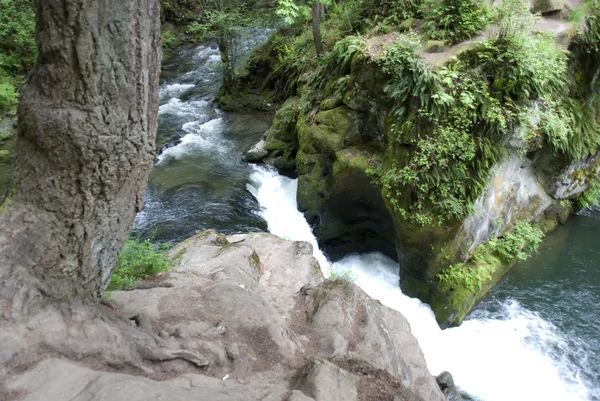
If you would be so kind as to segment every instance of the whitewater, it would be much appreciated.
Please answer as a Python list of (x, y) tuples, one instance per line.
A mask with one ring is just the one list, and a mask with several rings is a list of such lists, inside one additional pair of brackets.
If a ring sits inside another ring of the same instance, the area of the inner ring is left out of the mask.
[(406, 317), (423, 351), (430, 372), (435, 375), (445, 371), (450, 371), (460, 389), (475, 399), (486, 401), (579, 401), (595, 399), (593, 392), (581, 379), (578, 370), (561, 351), (568, 346), (566, 341), (556, 327), (520, 305), (517, 301), (511, 300), (504, 302), (496, 313), (481, 311), (473, 314), (459, 327), (441, 330), (430, 307), (417, 299), (411, 298), (402, 293), (399, 286), (399, 264), (380, 253), (352, 254), (332, 264), (319, 248), (317, 241), (303, 215), (298, 211), (296, 201), (297, 181), (284, 177), (266, 167), (254, 167), (247, 189), (257, 198), (261, 208), (259, 214), (266, 220), (270, 232), (285, 239), (310, 242), (316, 257), (326, 278), (334, 271), (350, 277), (371, 297), (400, 312)]

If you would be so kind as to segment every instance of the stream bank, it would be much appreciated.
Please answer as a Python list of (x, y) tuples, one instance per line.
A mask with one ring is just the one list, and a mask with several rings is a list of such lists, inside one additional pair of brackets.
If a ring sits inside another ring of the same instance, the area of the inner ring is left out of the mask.
[[(357, 283), (368, 293), (385, 304), (400, 309), (411, 323), (412, 330), (424, 351), (430, 371), (434, 374), (449, 369), (462, 390), (483, 401), (544, 399), (553, 400), (599, 400), (597, 390), (600, 386), (594, 367), (587, 362), (597, 359), (598, 349), (589, 339), (594, 337), (593, 327), (586, 326), (587, 315), (576, 312), (581, 305), (573, 302), (570, 308), (572, 316), (584, 330), (592, 329), (586, 336), (554, 321), (554, 307), (565, 301), (578, 299), (548, 294), (548, 298), (538, 297), (541, 303), (531, 303), (523, 294), (533, 289), (524, 282), (523, 291), (492, 292), (459, 328), (440, 330), (429, 307), (418, 300), (403, 296), (398, 286), (398, 263), (380, 254), (369, 254), (361, 256), (350, 256), (336, 264), (334, 269), (353, 270), (358, 277)], [(184, 180), (206, 176), (215, 160), (226, 160), (243, 170), (239, 180), (230, 181), (243, 202), (237, 205), (240, 198), (231, 197), (211, 198), (210, 193), (197, 192), (180, 203), (173, 197), (174, 209), (161, 199), (160, 186), (156, 187), (158, 197), (149, 196), (145, 209), (138, 217), (138, 225), (149, 235), (159, 225), (145, 224), (151, 221), (171, 221), (173, 232), (165, 229), (163, 238), (175, 241), (184, 234), (203, 230), (207, 223), (193, 220), (198, 211), (217, 206), (223, 210), (244, 210), (244, 224), (224, 213), (215, 223), (225, 233), (268, 230), (284, 238), (310, 242), (318, 250), (317, 242), (302, 213), (297, 210), (296, 195), (297, 181), (282, 177), (271, 171), (255, 168), (241, 162), (242, 152), (250, 146), (249, 136), (261, 137), (250, 115), (240, 130), (240, 134), (247, 128), (248, 136), (240, 135), (227, 136), (229, 147), (218, 147), (225, 131), (205, 130), (189, 137), (191, 145), (171, 143), (170, 163), (157, 162), (155, 175), (168, 165), (175, 173), (180, 166)], [(186, 137), (183, 125), (196, 121), (207, 121), (203, 114), (188, 115), (188, 103), (204, 100), (205, 113), (229, 122), (232, 115), (217, 110), (210, 97), (203, 88), (199, 99), (184, 93), (163, 98), (163, 109), (175, 106), (183, 120), (167, 120), (165, 111), (161, 116), (161, 129), (166, 139)], [(198, 69), (215, 67), (214, 61), (207, 57), (208, 67), (189, 62), (190, 71), (179, 70), (165, 78), (163, 92), (170, 85), (181, 84)], [(583, 263), (591, 270), (599, 261), (589, 254), (580, 261), (574, 259), (561, 262), (565, 272), (570, 271), (570, 263)], [(571, 222), (550, 236), (565, 236), (560, 245), (564, 249), (573, 248), (565, 231)], [(185, 59), (207, 51), (205, 45), (194, 49), (184, 49), (181, 57)], [(542, 289), (555, 279), (551, 275), (538, 275), (539, 282), (534, 285)], [(193, 160), (198, 175), (185, 173), (186, 160)], [(329, 273), (327, 257), (317, 252), (317, 257), (325, 273)], [(573, 223), (586, 225), (589, 215), (574, 218)], [(600, 288), (593, 284), (586, 290), (595, 296), (600, 293)], [(498, 290), (511, 282), (512, 272)], [(181, 178), (175, 176), (168, 181), (175, 182)], [(592, 232), (598, 234), (600, 229), (592, 227)], [(187, 152), (175, 157), (182, 148)], [(583, 274), (573, 281), (586, 279)], [(185, 91), (199, 90), (189, 86)], [(250, 183), (251, 193), (245, 190)], [(518, 273), (521, 265), (512, 270)], [(573, 355), (587, 355), (574, 359)], [(540, 256), (546, 252), (543, 247)]]

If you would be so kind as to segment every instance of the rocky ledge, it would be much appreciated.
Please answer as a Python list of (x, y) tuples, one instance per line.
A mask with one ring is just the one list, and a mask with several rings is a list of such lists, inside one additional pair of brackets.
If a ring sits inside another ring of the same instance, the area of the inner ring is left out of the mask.
[[(140, 289), (127, 292), (112, 292), (104, 303), (139, 332), (138, 337), (150, 336), (158, 349), (132, 361), (118, 331), (107, 328), (108, 320), (103, 318), (104, 327), (89, 319), (60, 319), (48, 309), (30, 321), (20, 334), (0, 333), (0, 340), (5, 346), (0, 354), (1, 377), (7, 378), (0, 399), (45, 400), (191, 400), (281, 400), (306, 401), (399, 400), (443, 401), (445, 397), (427, 368), (423, 355), (406, 319), (399, 313), (372, 299), (353, 283), (342, 279), (324, 280), (309, 243), (287, 241), (266, 233), (259, 233), (227, 237), (208, 230), (172, 248), (170, 255), (176, 262), (172, 271)], [(38, 340), (37, 357), (31, 358), (33, 338)]]

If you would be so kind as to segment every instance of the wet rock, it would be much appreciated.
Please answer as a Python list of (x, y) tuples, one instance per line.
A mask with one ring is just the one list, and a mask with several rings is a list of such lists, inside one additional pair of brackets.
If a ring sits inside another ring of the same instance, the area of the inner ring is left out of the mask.
[(436, 377), (436, 381), (438, 385), (442, 391), (447, 401), (463, 401), (463, 399), (455, 385), (452, 375), (449, 372), (445, 371)]
[(296, 388), (315, 399), (315, 401), (357, 401), (357, 388), (358, 380), (355, 376), (331, 363), (320, 359), (313, 359), (308, 362), (304, 368), (298, 381)]
[(261, 160), (270, 153), (266, 150), (266, 144), (264, 139), (256, 144), (244, 154), (244, 160), (248, 162), (256, 162)]
[(563, 0), (533, 0), (531, 6), (531, 11), (534, 13), (539, 13), (543, 15), (545, 14), (562, 11), (564, 7), (564, 3)]

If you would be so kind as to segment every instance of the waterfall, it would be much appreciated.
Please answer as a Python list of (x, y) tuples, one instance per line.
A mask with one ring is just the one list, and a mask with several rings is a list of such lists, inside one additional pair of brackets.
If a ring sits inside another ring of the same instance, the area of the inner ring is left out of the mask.
[(402, 293), (398, 284), (398, 264), (380, 253), (350, 255), (331, 265), (321, 250), (307, 222), (298, 210), (296, 201), (297, 181), (284, 177), (269, 169), (255, 166), (247, 188), (256, 198), (261, 206), (260, 215), (267, 221), (270, 232), (286, 239), (310, 242), (313, 246), (314, 252), (326, 278), (331, 271), (346, 272), (365, 292), (385, 305), (401, 312), (410, 322), (412, 331), (423, 350), (430, 372), (435, 375), (447, 370), (451, 372), (459, 388), (470, 396), (485, 401), (531, 401), (535, 400), (578, 401), (591, 399), (591, 392), (582, 381), (577, 367), (561, 352), (569, 345), (557, 328), (549, 322), (523, 307), (515, 299), (503, 302), (493, 311), (476, 311), (460, 327), (443, 330), (438, 327), (433, 313), (429, 306)]

